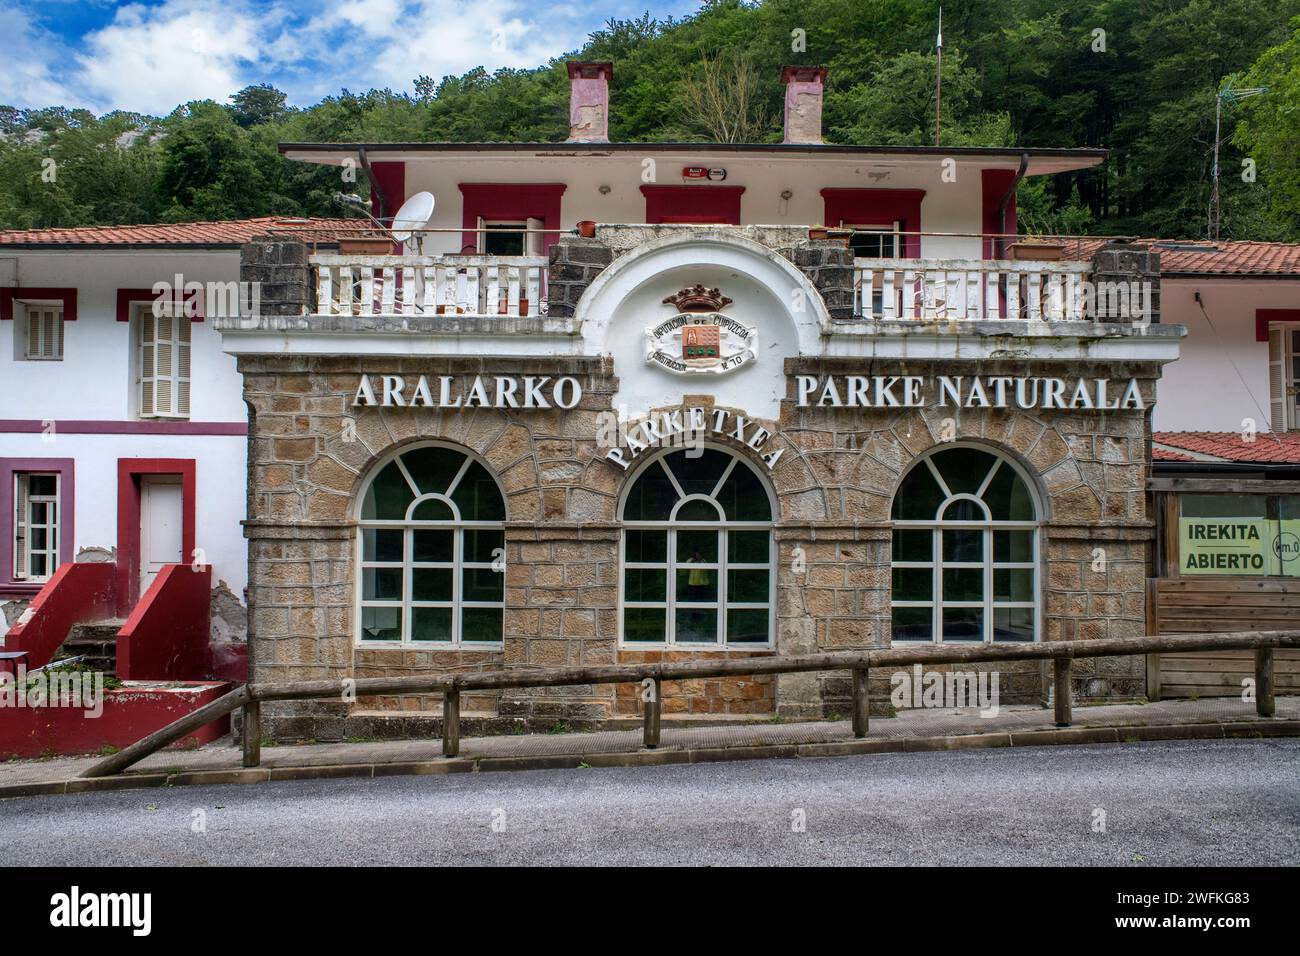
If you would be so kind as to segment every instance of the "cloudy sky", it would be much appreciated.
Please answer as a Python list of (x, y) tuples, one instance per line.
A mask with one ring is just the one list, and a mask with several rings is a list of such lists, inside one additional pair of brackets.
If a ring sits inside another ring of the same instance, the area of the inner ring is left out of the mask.
[(293, 105), (307, 105), (344, 87), (354, 90), (386, 87), (409, 92), (417, 75), (460, 74), (474, 67), (531, 67), (579, 46), (610, 17), (630, 18), (648, 9), (657, 17), (688, 14), (699, 6), (694, 0), (337, 0), (153, 0), (120, 4), (103, 0), (0, 0), (0, 24), (8, 53), (0, 70), (0, 104), (22, 107), (82, 106), (102, 113), (116, 108), (163, 115), (185, 101), (206, 98), (223, 101), (245, 85), (268, 82), (287, 92)]

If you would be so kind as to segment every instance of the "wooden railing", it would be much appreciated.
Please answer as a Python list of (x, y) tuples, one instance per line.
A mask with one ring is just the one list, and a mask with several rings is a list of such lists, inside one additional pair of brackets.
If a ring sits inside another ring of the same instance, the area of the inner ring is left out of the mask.
[(443, 693), (443, 755), (458, 756), (460, 740), (460, 697), (463, 692), (531, 687), (642, 683), (644, 704), (643, 743), (648, 749), (659, 746), (663, 681), (843, 670), (850, 671), (853, 697), (852, 724), (855, 737), (865, 737), (869, 728), (868, 676), (870, 668), (1023, 660), (1052, 660), (1054, 671), (1054, 717), (1058, 727), (1072, 723), (1071, 660), (1077, 658), (1251, 648), (1255, 652), (1256, 710), (1263, 718), (1274, 715), (1273, 652), (1276, 647), (1300, 647), (1299, 630), (1028, 643), (1011, 645), (960, 645), (904, 646), (853, 652), (734, 660), (493, 671), (487, 672), (244, 685), (83, 771), (83, 778), (114, 775), (185, 735), (243, 707), (243, 766), (260, 765), (262, 701), (303, 699), (356, 699), (351, 695)]
[(882, 259), (860, 258), (854, 260), (855, 313), (876, 320), (963, 321), (1014, 319), (1037, 321), (1084, 321), (1087, 317), (1085, 285), (1092, 267), (1090, 262), (950, 259)]
[(310, 258), (316, 281), (318, 315), (537, 316), (545, 311), (547, 258), (543, 257), (504, 257), (473, 255), (428, 256), (319, 254)]

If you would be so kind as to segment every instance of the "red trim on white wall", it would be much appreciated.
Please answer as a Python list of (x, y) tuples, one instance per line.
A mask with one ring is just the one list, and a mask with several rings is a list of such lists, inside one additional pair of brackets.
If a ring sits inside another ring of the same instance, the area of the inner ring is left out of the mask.
[(14, 474), (20, 472), (54, 472), (60, 474), (59, 491), (59, 563), (63, 564), (73, 561), (75, 542), (75, 460), (70, 458), (0, 458), (0, 595), (19, 596), (33, 596), (44, 584), (14, 579), (13, 539), (15, 510), (14, 499)]
[(196, 543), (196, 461), (192, 459), (139, 459), (123, 458), (118, 460), (118, 519), (117, 548), (119, 613), (126, 614), (139, 600), (141, 475), (180, 475), (182, 484), (182, 556), (193, 560)]
[[(905, 233), (918, 233), (921, 229), (921, 205), (926, 190), (915, 189), (826, 188), (821, 190), (825, 208), (824, 223), (829, 226), (856, 225), (891, 225), (896, 222), (900, 223), (900, 230)], [(904, 258), (920, 258), (920, 235), (904, 235), (903, 240)]]
[(1256, 309), (1256, 342), (1268, 343), (1270, 323), (1300, 323), (1300, 309)]
[(16, 301), (26, 301), (59, 300), (62, 304), (64, 321), (75, 321), (77, 317), (77, 288), (37, 287), (9, 287), (0, 289), (0, 320), (14, 320), (14, 306)]
[[(116, 322), (126, 322), (130, 321), (130, 308), (133, 303), (147, 302), (151, 303), (156, 301), (161, 297), (151, 289), (131, 288), (118, 288), (116, 295)], [(170, 298), (173, 303), (182, 303), (187, 299), (196, 299), (197, 312), (193, 317), (194, 322), (204, 321), (203, 311), (204, 303), (200, 292), (193, 290), (186, 296), (183, 290), (174, 289)]]
[(39, 420), (10, 420), (0, 419), (0, 434), (29, 434), (49, 431), (54, 434), (153, 435), (244, 436), (248, 433), (247, 422), (142, 421), (60, 420), (53, 421)]
[(459, 188), (462, 194), (462, 252), (479, 250), (477, 229), (479, 219), (492, 220), (523, 221), (531, 218), (542, 220), (545, 230), (543, 249), (548, 252), (557, 240), (560, 227), (562, 198), (567, 186), (561, 183), (459, 183)]
[(381, 161), (370, 163), (370, 172), (383, 194), (387, 207), (382, 209), (379, 199), (379, 192), (371, 185), (371, 214), (376, 218), (393, 218), (405, 199), (405, 179), (406, 163), (399, 161)]
[(999, 219), (999, 205), (1016, 178), (1016, 171), (1007, 169), (981, 169), (981, 230), (987, 238), (982, 238), (982, 258), (987, 259), (995, 258), (998, 244), (995, 236), (1000, 233), (1013, 234), (1018, 233), (1016, 201), (1015, 192), (1011, 195), (1008, 202), (1005, 229)]
[(746, 188), (744, 186), (700, 185), (644, 185), (640, 187), (646, 201), (645, 223), (650, 224), (712, 224), (741, 225), (741, 197)]

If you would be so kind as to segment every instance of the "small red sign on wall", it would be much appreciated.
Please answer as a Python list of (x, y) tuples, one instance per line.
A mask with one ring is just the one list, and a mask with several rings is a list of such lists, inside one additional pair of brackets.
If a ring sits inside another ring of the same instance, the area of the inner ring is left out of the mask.
[(682, 171), (683, 180), (695, 180), (722, 181), (726, 179), (726, 169), (717, 167), (693, 166), (685, 166)]

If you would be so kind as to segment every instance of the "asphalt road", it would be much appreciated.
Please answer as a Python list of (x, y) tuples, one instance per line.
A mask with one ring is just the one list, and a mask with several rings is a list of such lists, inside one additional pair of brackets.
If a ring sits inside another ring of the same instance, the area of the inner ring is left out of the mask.
[[(520, 772), (182, 788), (0, 800), (0, 864), (93, 865), (134, 864), (196, 865), (445, 864), (461, 865), (654, 864), (666, 865), (903, 864), (1297, 865), (1300, 861), (1300, 739), (1056, 747), (730, 763), (676, 767)], [(1105, 812), (1105, 832), (1093, 832), (1098, 810)]]

